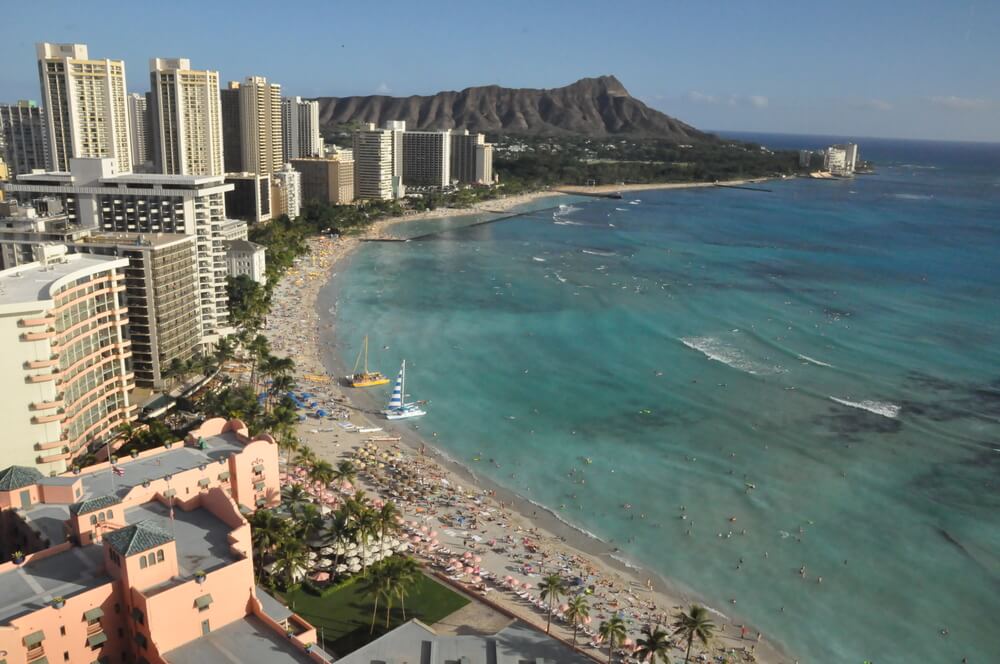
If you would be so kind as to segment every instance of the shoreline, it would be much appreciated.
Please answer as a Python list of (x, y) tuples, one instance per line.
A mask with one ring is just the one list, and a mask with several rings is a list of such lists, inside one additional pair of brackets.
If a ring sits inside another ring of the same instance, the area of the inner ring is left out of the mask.
[[(275, 292), (274, 319), (280, 321), (266, 330), (276, 354), (285, 353), (296, 357), (300, 390), (310, 390), (309, 377), (329, 376), (329, 383), (316, 383), (340, 405), (351, 409), (351, 421), (363, 427), (384, 427), (384, 435), (400, 436), (399, 443), (379, 443), (382, 449), (400, 450), (416, 463), (429, 462), (436, 472), (470, 491), (478, 500), (498, 508), (519, 529), (544, 543), (547, 548), (583, 558), (597, 570), (599, 578), (611, 580), (608, 587), (654, 605), (656, 614), (666, 613), (668, 625), (675, 610), (695, 602), (702, 603), (695, 592), (628, 559), (626, 554), (578, 526), (562, 519), (556, 512), (475, 473), (473, 469), (434, 447), (421, 433), (404, 426), (397, 427), (375, 416), (380, 405), (370, 393), (341, 387), (336, 377), (346, 373), (336, 336), (335, 313), (319, 310), (323, 304), (335, 300), (320, 295), (337, 292), (334, 269), (342, 266), (360, 242), (357, 237), (347, 237), (335, 242), (325, 239), (310, 239), (311, 254), (287, 274)], [(741, 623), (706, 604), (720, 628), (715, 635), (713, 653), (721, 646), (728, 650), (755, 647), (756, 661), (772, 664), (792, 661), (791, 657), (769, 639), (740, 638), (740, 626), (745, 625), (752, 636), (758, 631), (748, 622)], [(299, 438), (313, 449), (318, 457), (334, 462), (351, 456), (367, 437), (337, 429), (319, 430), (316, 420), (308, 420), (298, 425)], [(389, 227), (412, 220), (472, 215), (501, 209), (489, 205), (506, 201), (503, 211), (549, 196), (573, 194), (546, 191), (477, 204), (477, 209), (444, 209), (376, 222), (373, 232), (384, 233)], [(526, 621), (544, 628), (545, 616), (497, 593), (489, 596)], [(680, 183), (673, 185), (635, 185), (636, 190), (705, 187), (716, 183)], [(643, 623), (633, 620), (629, 636), (634, 639)], [(368, 490), (383, 498), (389, 497), (365, 483)], [(565, 638), (568, 631), (554, 625), (554, 631)], [(287, 344), (290, 327), (295, 327), (293, 343)], [(406, 518), (413, 518), (413, 512), (404, 510)], [(760, 182), (756, 179), (739, 181), (743, 183)], [(622, 187), (611, 187), (612, 192), (626, 189)], [(583, 646), (591, 655), (597, 651)], [(606, 657), (606, 650), (596, 656)]]

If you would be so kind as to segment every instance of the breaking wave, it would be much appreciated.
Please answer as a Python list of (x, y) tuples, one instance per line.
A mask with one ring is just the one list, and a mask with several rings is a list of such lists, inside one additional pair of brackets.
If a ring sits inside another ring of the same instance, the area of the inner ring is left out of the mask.
[(845, 406), (867, 411), (874, 414), (889, 418), (896, 418), (900, 411), (900, 406), (891, 403), (872, 400), (864, 400), (857, 402), (830, 396), (831, 400)]
[(685, 346), (701, 353), (711, 360), (720, 362), (732, 368), (754, 375), (782, 373), (784, 369), (779, 366), (768, 366), (759, 364), (748, 358), (744, 352), (738, 348), (728, 345), (715, 337), (686, 337), (679, 339)]

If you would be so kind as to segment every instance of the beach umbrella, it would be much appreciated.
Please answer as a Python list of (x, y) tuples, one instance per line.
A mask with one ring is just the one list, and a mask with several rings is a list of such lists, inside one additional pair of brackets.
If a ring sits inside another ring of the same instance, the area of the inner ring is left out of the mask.
[(324, 571), (322, 572), (318, 572), (312, 575), (312, 580), (319, 582), (327, 582), (330, 578), (330, 574)]
[(429, 532), (429, 528), (426, 526), (421, 526), (419, 529), (421, 533), (425, 533), (425, 534)]
[(464, 573), (467, 574), (471, 574), (475, 571), (473, 567), (465, 567), (464, 569)]
[(587, 617), (583, 619), (584, 624), (588, 625), (592, 623), (592, 618), (591, 616), (587, 616)]
[(510, 584), (513, 588), (517, 588), (520, 584), (520, 582), (516, 579), (511, 579)]
[(432, 538), (437, 538), (438, 536), (438, 531), (436, 531), (432, 530), (431, 532), (430, 530), (429, 536)]
[(529, 582), (526, 581), (522, 583), (522, 587), (525, 589), (528, 589), (533, 587), (533, 584)]
[(348, 565), (344, 564), (340, 564), (336, 566), (335, 571), (338, 573), (343, 573), (347, 571), (348, 571)]
[(474, 556), (473, 558), (474, 562), (479, 563), (483, 562), (481, 556)]
[(475, 576), (470, 580), (474, 583), (477, 584), (482, 583), (483, 579), (479, 576)]
[(468, 559), (472, 558), (473, 554), (471, 552), (467, 551), (463, 553), (463, 558)]

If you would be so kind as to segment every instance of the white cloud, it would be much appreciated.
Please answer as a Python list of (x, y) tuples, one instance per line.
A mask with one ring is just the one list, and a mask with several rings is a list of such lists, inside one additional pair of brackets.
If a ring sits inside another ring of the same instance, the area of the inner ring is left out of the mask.
[(391, 89), (386, 82), (382, 82), (376, 87), (375, 94), (385, 95), (391, 93)]
[(986, 108), (990, 105), (990, 101), (983, 99), (952, 96), (937, 96), (929, 98), (932, 104), (955, 110), (976, 110)]
[(698, 103), (703, 103), (714, 104), (719, 102), (719, 98), (715, 96), (696, 91), (692, 91), (688, 93), (688, 98), (692, 101)]
[(893, 107), (890, 102), (880, 99), (874, 98), (870, 99), (858, 100), (851, 103), (852, 106), (859, 109), (881, 111), (890, 111)]
[(730, 106), (748, 105), (757, 108), (767, 108), (769, 101), (767, 97), (759, 95), (753, 95), (745, 96), (733, 94), (723, 95), (715, 95), (697, 91), (690, 91), (687, 95), (687, 99), (693, 102), (703, 104), (724, 104)]

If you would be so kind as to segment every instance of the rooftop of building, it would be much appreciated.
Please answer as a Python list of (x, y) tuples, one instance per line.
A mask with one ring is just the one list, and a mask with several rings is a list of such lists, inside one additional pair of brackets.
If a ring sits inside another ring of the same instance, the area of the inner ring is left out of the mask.
[[(119, 554), (126, 557), (147, 551), (165, 545), (175, 539), (170, 533), (154, 520), (140, 520), (107, 534), (104, 538), (114, 550)], [(137, 511), (135, 509), (126, 511), (126, 520), (130, 522), (129, 515), (137, 517)]]
[(266, 249), (264, 246), (245, 240), (238, 239), (224, 241), (224, 246), (229, 250), (244, 252), (253, 252), (262, 251)]
[(81, 254), (68, 254), (58, 260), (50, 261), (44, 264), (39, 262), (26, 264), (0, 272), (0, 305), (51, 300), (50, 288), (58, 281), (78, 273), (108, 268), (109, 264), (126, 260), (113, 257)]
[(164, 653), (163, 658), (173, 664), (217, 664), (221, 662), (228, 662), (248, 664), (295, 664), (311, 662), (310, 658), (255, 617), (247, 616), (173, 650)]
[(0, 470), (0, 491), (10, 491), (22, 488), (37, 483), (43, 476), (41, 472), (35, 468), (16, 465)]
[(189, 235), (176, 233), (122, 233), (99, 232), (80, 239), (80, 244), (93, 245), (101, 245), (127, 247), (147, 247), (160, 248), (184, 242), (194, 243), (194, 237)]
[(21, 565), (0, 575), (0, 623), (6, 623), (18, 616), (43, 608), (55, 597), (60, 596), (66, 598), (109, 582), (110, 578), (103, 570), (103, 548), (97, 544), (85, 547), (77, 547)]
[(337, 661), (343, 664), (372, 664), (376, 662), (411, 662), (423, 664), (451, 664), (457, 662), (478, 662), (499, 664), (593, 664), (593, 660), (580, 654), (553, 638), (520, 622), (516, 622), (492, 635), (470, 635), (452, 636), (438, 635), (429, 627), (417, 620), (412, 620)]
[[(228, 538), (233, 529), (206, 509), (183, 510), (178, 507), (174, 507), (174, 518), (170, 519), (170, 507), (154, 500), (125, 510), (125, 520), (139, 531), (134, 536), (130, 533), (120, 536), (128, 539), (133, 550), (127, 554), (122, 549), (116, 549), (123, 555), (129, 555), (162, 545), (171, 540), (176, 542), (179, 573), (179, 578), (153, 589), (144, 589), (149, 594), (173, 586), (177, 582), (192, 578), (197, 571), (209, 572), (238, 559), (232, 550)], [(128, 529), (123, 529), (105, 536), (109, 538)]]

